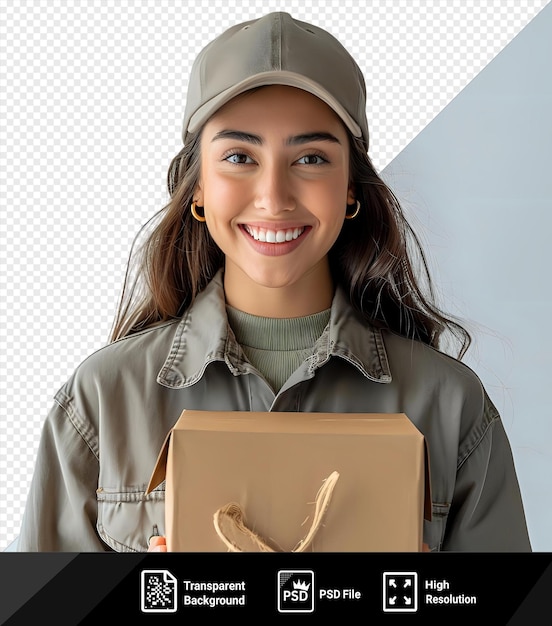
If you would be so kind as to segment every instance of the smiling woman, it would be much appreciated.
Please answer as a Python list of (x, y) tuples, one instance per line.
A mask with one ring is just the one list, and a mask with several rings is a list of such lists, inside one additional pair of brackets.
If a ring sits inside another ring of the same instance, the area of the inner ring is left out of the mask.
[(334, 292), (327, 254), (340, 234), (348, 204), (355, 203), (349, 175), (349, 147), (346, 128), (332, 109), (315, 96), (297, 88), (285, 86), (266, 86), (245, 98), (229, 102), (207, 122), (202, 132), (201, 169), (200, 179), (193, 200), (202, 205), (210, 234), (225, 256), (224, 286), (227, 304), (257, 316), (284, 318), (305, 316), (329, 309)]
[[(168, 174), (169, 203), (145, 226), (145, 239), (132, 256), (111, 343), (84, 361), (59, 392), (46, 421), (18, 545), (19, 550), (104, 551), (164, 550), (164, 490), (145, 491), (161, 445), (183, 409), (352, 413), (405, 413), (423, 434), (429, 447), (433, 514), (423, 529), (426, 550), (523, 551), (531, 550), (511, 449), (500, 418), (476, 374), (460, 361), (471, 339), (463, 327), (436, 307), (423, 252), (394, 195), (375, 170), (370, 159), (364, 78), (354, 60), (339, 42), (326, 31), (282, 13), (275, 13), (229, 29), (204, 48), (192, 67), (184, 122), (182, 151), (173, 159)], [(457, 341), (455, 353), (447, 354), (443, 346), (451, 339)]]

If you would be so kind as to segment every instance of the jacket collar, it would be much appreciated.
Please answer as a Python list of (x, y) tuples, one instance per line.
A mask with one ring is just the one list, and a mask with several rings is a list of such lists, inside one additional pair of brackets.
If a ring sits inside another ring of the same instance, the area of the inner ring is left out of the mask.
[[(223, 284), (223, 272), (221, 269), (185, 313), (177, 326), (170, 350), (156, 380), (163, 386), (174, 388), (190, 387), (200, 379), (209, 363), (216, 361), (223, 361), (235, 376), (250, 372), (251, 368), (228, 323), (226, 311)], [(342, 289), (338, 287), (332, 303), (330, 321), (316, 344), (310, 367), (312, 371), (322, 366), (333, 356), (346, 360), (369, 379), (383, 383), (392, 381), (381, 331), (369, 325), (349, 304)]]

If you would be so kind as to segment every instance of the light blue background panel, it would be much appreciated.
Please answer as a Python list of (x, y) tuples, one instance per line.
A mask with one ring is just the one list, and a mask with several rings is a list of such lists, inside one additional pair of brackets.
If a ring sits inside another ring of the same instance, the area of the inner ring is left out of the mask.
[(552, 222), (552, 5), (547, 5), (476, 78), (384, 169), (383, 174), (402, 202), (408, 215), (429, 251), (429, 260), (443, 308), (465, 320), (475, 339), (465, 361), (478, 373), (502, 416), (510, 438), (525, 504), (534, 551), (552, 551), (552, 287), (550, 251), (550, 236)]

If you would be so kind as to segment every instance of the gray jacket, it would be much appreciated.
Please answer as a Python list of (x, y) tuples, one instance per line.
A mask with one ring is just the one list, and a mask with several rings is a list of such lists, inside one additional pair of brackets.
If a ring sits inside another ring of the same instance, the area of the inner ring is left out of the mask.
[(54, 405), (45, 421), (35, 470), (21, 528), (18, 549), (22, 551), (146, 551), (149, 537), (156, 532), (164, 535), (164, 493), (161, 487), (147, 496), (143, 495), (166, 435), (184, 408), (206, 410), (349, 412), (405, 413), (426, 437), (430, 458), (433, 520), (424, 526), (424, 540), (433, 551), (527, 551), (531, 550), (511, 449), (500, 418), (476, 375), (466, 365), (423, 344), (366, 325), (338, 288), (332, 305), (330, 321), (310, 355), (276, 394), (246, 359), (227, 322), (221, 272), (217, 275), (181, 319), (165, 323), (112, 343), (88, 357), (56, 395)]

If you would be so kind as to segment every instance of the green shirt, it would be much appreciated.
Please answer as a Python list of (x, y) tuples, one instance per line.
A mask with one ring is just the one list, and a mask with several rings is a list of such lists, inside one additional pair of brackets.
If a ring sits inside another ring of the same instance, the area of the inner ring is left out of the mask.
[(278, 391), (289, 377), (312, 352), (314, 345), (330, 320), (330, 309), (309, 316), (294, 318), (269, 318), (252, 315), (231, 307), (227, 306), (228, 320), (238, 342), (241, 346), (251, 364), (263, 375), (274, 391)]

